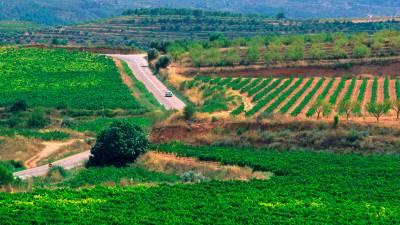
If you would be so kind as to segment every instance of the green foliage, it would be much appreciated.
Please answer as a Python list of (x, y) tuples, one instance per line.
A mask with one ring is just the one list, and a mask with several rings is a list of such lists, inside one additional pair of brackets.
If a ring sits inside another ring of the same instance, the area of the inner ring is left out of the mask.
[(344, 100), (339, 103), (337, 107), (337, 111), (341, 114), (346, 114), (347, 121), (352, 113), (356, 113), (358, 108), (360, 108), (360, 104), (357, 102), (352, 101), (348, 99), (349, 100)]
[(29, 108), (28, 107), (27, 103), (23, 100), (19, 100), (17, 101), (13, 104), (12, 105), (9, 110), (11, 112), (15, 112), (13, 113), (18, 112), (25, 111)]
[(191, 104), (190, 104), (186, 106), (185, 107), (183, 111), (183, 115), (185, 120), (191, 120), (193, 118), (196, 111), (195, 112), (195, 107)]
[(312, 99), (316, 92), (320, 89), (323, 84), (326, 78), (322, 77), (313, 88), (304, 98), (299, 104), (291, 113), (292, 116), (296, 116), (300, 114), (304, 108)]
[(389, 101), (390, 100), (389, 89), (389, 84), (390, 80), (389, 77), (385, 77), (384, 82), (384, 99), (385, 101)]
[(4, 163), (0, 162), (0, 187), (3, 186), (11, 184), (14, 180), (14, 177), (10, 168), (5, 165)]
[(333, 124), (334, 128), (337, 128), (339, 124), (339, 116), (337, 115), (334, 116), (334, 120)]
[(128, 89), (121, 81), (120, 76), (114, 63), (111, 59), (86, 52), (69, 51), (60, 49), (44, 49), (28, 48), (24, 49), (8, 48), (0, 48), (0, 69), (2, 72), (0, 79), (0, 106), (8, 106), (22, 99), (31, 107), (41, 106), (48, 107), (86, 109), (118, 108), (129, 109), (138, 109), (141, 107), (137, 101), (133, 99)]
[(400, 100), (400, 79), (398, 78), (397, 77), (395, 85), (396, 91), (396, 95), (399, 100)]
[(97, 137), (96, 143), (91, 150), (91, 154), (88, 165), (93, 166), (108, 166), (113, 165), (119, 167), (124, 166), (128, 163), (135, 161), (140, 155), (147, 151), (148, 145), (149, 144), (146, 136), (142, 129), (138, 126), (127, 122), (121, 122), (117, 121), (112, 123), (109, 127), (101, 132)]
[(330, 104), (335, 105), (337, 101), (337, 99), (342, 92), (345, 86), (346, 80), (346, 79), (344, 76), (340, 81), (338, 85), (332, 95), (330, 96), (329, 101)]
[(103, 130), (107, 128), (109, 126), (114, 122), (125, 122), (137, 125), (144, 129), (149, 128), (152, 123), (149, 118), (141, 117), (130, 117), (126, 118), (99, 118), (91, 120), (76, 122), (76, 124), (72, 127), (71, 128), (81, 132), (90, 131), (95, 133), (99, 133)]
[(244, 113), (245, 107), (245, 106), (243, 102), (238, 106), (238, 107), (231, 112), (232, 117), (233, 116), (236, 116), (242, 113), (243, 111)]
[(272, 113), (281, 103), (287, 99), (289, 95), (291, 95), (294, 91), (295, 90), (300, 86), (304, 79), (305, 78), (301, 77), (291, 86), (276, 99), (265, 111), (265, 112), (270, 113)]
[(365, 107), (369, 114), (370, 114), (376, 118), (379, 123), (379, 119), (389, 111), (391, 107), (391, 104), (388, 102), (381, 103), (373, 102), (368, 102)]
[[(261, 99), (270, 92), (280, 85), (284, 78), (282, 77), (279, 78), (275, 80), (269, 85), (264, 88), (264, 89), (259, 92), (253, 97), (253, 101), (257, 101)], [(262, 86), (261, 88), (263, 88)]]
[(165, 68), (170, 64), (171, 60), (169, 56), (161, 56), (157, 61), (155, 67), (156, 65), (156, 69)]
[[(123, 224), (167, 223), (172, 224), (189, 224), (193, 223), (208, 224), (273, 224), (282, 223), (305, 224), (315, 221), (325, 224), (352, 224), (367, 223), (390, 224), (399, 222), (399, 199), (396, 190), (400, 189), (398, 178), (400, 176), (399, 155), (375, 155), (365, 156), (358, 154), (337, 154), (325, 152), (285, 151), (276, 151), (268, 149), (243, 148), (201, 147), (174, 145), (163, 145), (158, 147), (159, 151), (176, 153), (180, 156), (190, 156), (205, 160), (216, 161), (229, 165), (247, 166), (260, 171), (270, 171), (274, 174), (269, 180), (231, 181), (217, 181), (203, 182), (190, 185), (186, 184), (106, 188), (106, 187), (85, 188), (77, 190), (64, 189), (52, 190), (37, 190), (32, 193), (23, 193), (11, 194), (1, 193), (0, 218), (3, 223), (14, 223), (18, 224), (31, 223), (73, 223), (77, 221), (83, 224), (108, 221)], [(91, 171), (90, 180), (95, 180), (100, 171)], [(108, 176), (112, 177), (118, 171), (109, 171)], [(98, 176), (100, 182), (106, 174)], [(15, 213), (21, 206), (25, 209)]]
[(359, 94), (357, 98), (357, 102), (359, 103), (360, 107), (359, 106), (356, 110), (355, 108), (355, 113), (359, 114), (361, 111), (361, 106), (362, 102), (363, 102), (367, 87), (368, 83), (368, 79), (366, 78), (364, 78), (362, 82), (359, 90)]
[(371, 52), (370, 48), (365, 45), (360, 43), (356, 43), (353, 49), (353, 53), (352, 51), (354, 57), (359, 58), (364, 58), (370, 56)]
[(257, 85), (252, 88), (247, 91), (249, 92), (247, 92), (249, 96), (252, 96), (257, 93), (262, 89), (266, 87), (271, 81), (272, 83), (273, 78), (271, 77), (270, 77), (266, 79), (263, 79), (263, 81)]
[(171, 183), (179, 181), (179, 177), (175, 175), (169, 175), (157, 172), (149, 171), (145, 169), (136, 167), (122, 167), (124, 168), (109, 167), (95, 168), (97, 167), (80, 170), (79, 172), (69, 179), (64, 181), (56, 185), (59, 187), (65, 187), (76, 188), (85, 186), (90, 185), (100, 185), (107, 182), (113, 182), (118, 185), (121, 181), (126, 180), (129, 182), (160, 182), (158, 183), (164, 182)]
[(286, 113), (296, 102), (305, 92), (311, 85), (313, 82), (315, 78), (313, 77), (307, 81), (307, 82), (299, 91), (295, 93), (291, 99), (289, 99), (289, 100), (280, 110), (281, 113)]
[(70, 135), (66, 133), (59, 131), (55, 131), (41, 132), (36, 130), (24, 129), (13, 129), (9, 128), (7, 129), (4, 128), (0, 129), (0, 136), (3, 136), (14, 137), (17, 135), (26, 137), (39, 139), (47, 141), (54, 140), (64, 140), (70, 138)]
[(152, 48), (148, 50), (147, 53), (147, 58), (150, 62), (151, 61), (155, 59), (159, 56), (159, 53), (157, 49)]
[(27, 124), (29, 128), (43, 128), (48, 125), (50, 124), (50, 120), (48, 116), (43, 109), (37, 108), (31, 114), (27, 122)]
[[(322, 92), (318, 97), (317, 100), (321, 100), (326, 98), (325, 97), (329, 94), (329, 92), (333, 86), (335, 80), (336, 79), (332, 78)], [(310, 117), (314, 115), (317, 109), (316, 110), (315, 103), (314, 105), (310, 107), (306, 114), (307, 117)]]
[(251, 116), (253, 115), (269, 103), (279, 95), (293, 82), (294, 78), (292, 76), (291, 78), (286, 80), (282, 85), (276, 88), (271, 92), (264, 97), (259, 101), (257, 103), (252, 109), (247, 112), (246, 111), (246, 116)]
[(240, 90), (240, 92), (241, 94), (246, 93), (247, 93), (251, 90), (250, 89), (254, 88), (259, 84), (262, 82), (262, 78), (255, 78), (257, 79), (253, 79), (253, 81), (252, 81), (246, 86)]
[(371, 96), (370, 102), (375, 103), (377, 101), (378, 87), (378, 77), (375, 77), (373, 81), (372, 87)]

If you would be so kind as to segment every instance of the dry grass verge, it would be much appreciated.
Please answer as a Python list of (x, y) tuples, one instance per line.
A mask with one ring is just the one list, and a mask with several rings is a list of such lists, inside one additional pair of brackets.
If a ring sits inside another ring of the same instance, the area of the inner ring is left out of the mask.
[(206, 179), (223, 180), (241, 180), (260, 179), (264, 180), (270, 178), (272, 174), (263, 172), (253, 171), (250, 167), (229, 166), (225, 166), (215, 162), (206, 162), (200, 161), (194, 158), (186, 157), (179, 157), (174, 154), (163, 153), (151, 151), (145, 154), (138, 159), (137, 164), (147, 169), (154, 171), (163, 172), (169, 174), (175, 174), (182, 175), (190, 171), (194, 173), (203, 175)]

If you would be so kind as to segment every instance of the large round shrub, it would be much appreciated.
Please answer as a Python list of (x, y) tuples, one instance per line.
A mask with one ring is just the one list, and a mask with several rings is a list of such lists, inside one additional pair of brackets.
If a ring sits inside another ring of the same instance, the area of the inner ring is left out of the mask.
[(144, 132), (140, 127), (127, 122), (119, 121), (112, 124), (98, 135), (96, 143), (91, 150), (92, 157), (90, 157), (88, 165), (91, 166), (115, 166), (119, 167), (124, 166), (129, 163), (133, 162), (142, 154), (147, 151), (149, 144), (148, 140)]

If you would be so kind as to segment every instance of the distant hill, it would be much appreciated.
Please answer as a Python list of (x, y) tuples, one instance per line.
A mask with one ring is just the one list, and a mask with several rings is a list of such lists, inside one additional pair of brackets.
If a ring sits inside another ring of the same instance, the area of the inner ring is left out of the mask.
[(184, 9), (175, 9), (160, 8), (156, 9), (138, 9), (125, 11), (123, 16), (116, 17), (72, 25), (60, 26), (51, 26), (41, 29), (29, 29), (24, 32), (6, 32), (8, 28), (17, 26), (8, 21), (3, 25), (5, 31), (0, 33), (0, 44), (51, 44), (93, 47), (103, 46), (148, 47), (157, 42), (169, 42), (177, 40), (209, 40), (212, 34), (220, 33), (230, 39), (276, 34), (304, 34), (324, 32), (343, 32), (347, 33), (358, 32), (367, 32), (371, 34), (379, 30), (385, 29), (400, 30), (400, 19), (395, 20), (372, 22), (359, 20), (355, 22), (340, 20), (295, 20), (277, 19), (264, 16), (252, 15), (248, 16), (226, 12), (218, 12)]
[(210, 0), (109, 0), (13, 0), (0, 0), (0, 20), (25, 20), (39, 23), (52, 24), (74, 23), (87, 20), (91, 20), (119, 15), (124, 11), (128, 9), (161, 7), (176, 8), (187, 8), (209, 10), (217, 10), (241, 13), (252, 13), (264, 15), (274, 15), (280, 12), (284, 13), (291, 18), (361, 17), (365, 17), (370, 15), (377, 16), (392, 16), (400, 14), (400, 1), (396, 0), (266, 0), (262, 1), (256, 0), (220, 0), (218, 1)]

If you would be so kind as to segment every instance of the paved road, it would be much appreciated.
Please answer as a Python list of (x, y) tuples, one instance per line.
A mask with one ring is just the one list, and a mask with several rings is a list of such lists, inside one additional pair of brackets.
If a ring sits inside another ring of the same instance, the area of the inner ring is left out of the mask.
[(107, 55), (110, 56), (115, 57), (126, 62), (132, 71), (135, 76), (139, 81), (143, 82), (146, 88), (153, 94), (160, 104), (164, 106), (167, 110), (179, 110), (184, 109), (185, 105), (180, 99), (175, 96), (171, 97), (164, 97), (165, 91), (169, 90), (162, 82), (158, 80), (156, 76), (155, 77), (150, 69), (149, 69), (147, 60), (146, 60), (144, 55), (121, 55), (115, 54), (117, 55)]
[[(71, 169), (80, 166), (84, 164), (84, 162), (88, 160), (90, 155), (90, 151), (86, 151), (60, 160), (53, 163), (51, 164), (64, 167), (66, 169)], [(42, 166), (25, 170), (14, 173), (14, 176), (24, 179), (31, 177), (37, 176), (41, 176), (46, 175), (49, 169), (48, 165), (44, 165), (46, 166)]]

